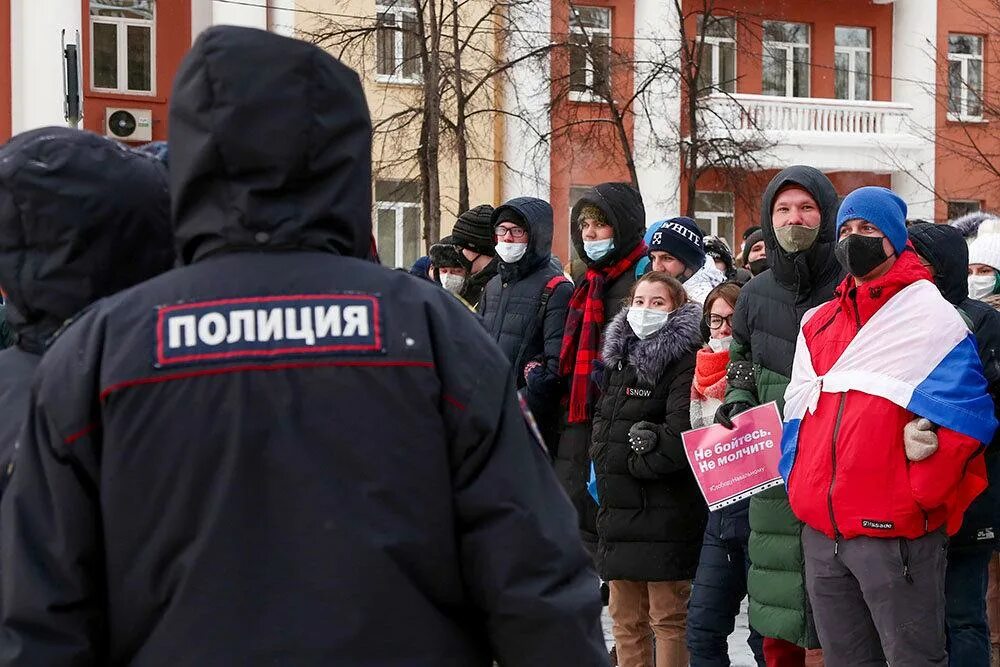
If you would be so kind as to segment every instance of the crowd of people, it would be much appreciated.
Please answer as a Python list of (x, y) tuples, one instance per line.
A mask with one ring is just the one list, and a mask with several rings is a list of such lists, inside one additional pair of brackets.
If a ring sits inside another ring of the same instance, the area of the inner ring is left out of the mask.
[[(381, 267), (372, 241), (370, 175), (371, 125), (358, 75), (313, 45), (246, 28), (216, 27), (202, 33), (181, 67), (171, 100), (169, 144), (138, 151), (83, 131), (51, 127), (21, 134), (0, 149), (0, 273), (11, 345), (0, 353), (0, 665), (232, 664), (724, 666), (742, 600), (749, 596), (751, 650), (759, 666), (996, 665), (997, 569), (999, 462), (993, 446), (1000, 392), (1000, 219), (980, 214), (945, 224), (908, 220), (906, 204), (888, 189), (868, 186), (840, 196), (824, 173), (804, 165), (777, 173), (763, 195), (760, 220), (734, 249), (684, 216), (650, 225), (640, 192), (625, 183), (603, 183), (586, 191), (570, 212), (575, 260), (564, 267), (553, 254), (551, 204), (531, 196), (471, 209), (407, 273)], [(737, 428), (746, 410), (774, 401), (783, 413), (781, 485), (710, 513), (685, 455), (681, 434), (699, 427)], [(602, 593), (614, 628), (610, 655), (601, 631)]]

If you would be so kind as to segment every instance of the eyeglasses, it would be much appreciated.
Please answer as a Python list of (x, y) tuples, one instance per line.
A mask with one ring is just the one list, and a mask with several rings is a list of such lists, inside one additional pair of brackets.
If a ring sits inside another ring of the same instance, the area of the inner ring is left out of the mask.
[(519, 240), (525, 238), (528, 234), (527, 230), (517, 226), (507, 227), (499, 226), (494, 229), (494, 232), (497, 238), (501, 238), (508, 234), (515, 240)]
[(712, 330), (716, 330), (720, 328), (725, 324), (731, 327), (733, 315), (724, 317), (712, 314), (706, 317), (707, 326)]

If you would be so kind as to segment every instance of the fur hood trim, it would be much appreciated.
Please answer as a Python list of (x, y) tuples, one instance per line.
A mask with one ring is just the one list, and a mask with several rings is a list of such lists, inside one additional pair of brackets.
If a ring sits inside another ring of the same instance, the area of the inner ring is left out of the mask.
[(627, 321), (628, 308), (623, 309), (609, 324), (606, 331), (603, 352), (604, 363), (608, 366), (616, 365), (622, 360), (636, 368), (639, 381), (647, 386), (654, 386), (666, 368), (681, 357), (699, 348), (702, 344), (700, 326), (702, 310), (697, 304), (690, 302), (673, 312), (663, 328), (646, 340), (638, 340)]

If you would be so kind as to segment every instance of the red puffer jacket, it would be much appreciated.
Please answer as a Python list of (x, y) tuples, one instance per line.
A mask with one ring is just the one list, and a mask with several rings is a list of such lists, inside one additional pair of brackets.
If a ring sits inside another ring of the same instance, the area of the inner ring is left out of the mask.
[[(939, 450), (921, 462), (908, 462), (904, 451), (903, 429), (915, 414), (883, 398), (855, 391), (844, 393), (822, 393), (815, 414), (806, 413), (800, 425), (797, 455), (789, 477), (789, 497), (792, 509), (799, 519), (833, 539), (859, 536), (915, 538), (946, 525), (949, 535), (957, 531), (967, 505), (986, 488), (985, 466), (979, 441), (942, 427), (938, 429)], [(931, 278), (911, 249), (903, 252), (886, 276), (857, 287), (853, 277), (848, 276), (835, 293), (835, 299), (820, 307), (803, 328), (816, 372), (822, 376), (832, 367), (862, 326), (897, 292), (918, 280)], [(927, 322), (927, 336), (933, 336), (933, 323)]]

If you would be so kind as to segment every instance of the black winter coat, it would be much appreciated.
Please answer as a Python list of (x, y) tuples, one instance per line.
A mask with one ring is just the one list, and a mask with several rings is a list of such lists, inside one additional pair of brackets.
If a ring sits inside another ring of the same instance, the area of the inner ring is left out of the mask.
[(170, 269), (175, 261), (166, 170), (156, 160), (92, 133), (54, 126), (22, 133), (0, 148), (0, 284), (7, 291), (6, 318), (16, 345), (0, 353), (0, 489), (5, 488), (11, 468), (8, 464), (26, 413), (34, 371), (50, 339), (64, 323), (94, 301)]
[(203, 31), (181, 66), (171, 100), (171, 173), (176, 235), (185, 266), (95, 304), (56, 339), (40, 366), (12, 482), (1, 507), (3, 664), (44, 665), (488, 665), (606, 664), (597, 581), (573, 525), (573, 515), (515, 400), (509, 364), (465, 306), (440, 288), (366, 261), (370, 247), (370, 121), (357, 74), (312, 45), (260, 31), (226, 26)]
[[(591, 456), (595, 466), (600, 505), (597, 515), (599, 572), (604, 580), (670, 581), (689, 580), (695, 576), (708, 511), (685, 455), (680, 433), (690, 429), (690, 400), (696, 353), (701, 343), (701, 309), (690, 302), (676, 311), (661, 330), (648, 339), (640, 341), (630, 329), (624, 311), (608, 326), (603, 354), (605, 365), (602, 393), (595, 410)], [(629, 428), (644, 420), (659, 425), (657, 445), (650, 451), (639, 456), (629, 447)]]
[[(565, 384), (559, 373), (559, 360), (569, 300), (573, 292), (573, 284), (566, 278), (552, 291), (545, 307), (544, 313), (540, 313), (541, 296), (550, 280), (563, 275), (558, 265), (552, 263), (551, 247), (553, 227), (551, 206), (543, 200), (527, 197), (513, 199), (493, 211), (494, 226), (502, 215), (512, 211), (522, 220), (529, 231), (528, 248), (524, 257), (514, 264), (499, 263), (499, 272), (487, 284), (477, 309), (482, 314), (485, 327), (505, 354), (513, 369), (516, 387), (525, 389), (527, 404), (538, 421), (550, 449), (556, 444), (559, 407)], [(530, 360), (542, 363), (525, 379), (523, 370)]]
[[(917, 223), (908, 229), (910, 238), (918, 254), (930, 262), (935, 272), (934, 280), (943, 296), (966, 316), (976, 337), (979, 354), (998, 418), (1000, 418), (1000, 313), (986, 303), (968, 298), (967, 268), (968, 264), (968, 247), (960, 232), (953, 227), (928, 223)], [(985, 459), (989, 484), (986, 491), (976, 498), (965, 512), (961, 528), (949, 541), (949, 550), (976, 548), (993, 549), (1000, 545), (1000, 515), (1000, 432), (985, 449)]]
[[(640, 193), (629, 185), (617, 183), (606, 183), (587, 190), (574, 208), (571, 217), (571, 236), (578, 255), (587, 268), (602, 268), (613, 264), (630, 254), (642, 240), (645, 227), (645, 213)], [(592, 423), (567, 424), (560, 437), (555, 456), (556, 473), (577, 511), (581, 536), (586, 547), (593, 552), (597, 544), (596, 521), (597, 506), (586, 489), (590, 468), (590, 450), (592, 443)], [(615, 249), (607, 256), (596, 262), (587, 257), (579, 227), (575, 222), (582, 207), (588, 204), (596, 206), (603, 212), (614, 229)], [(603, 302), (606, 322), (610, 322), (623, 308), (636, 278), (634, 270), (630, 269), (606, 286)]]

